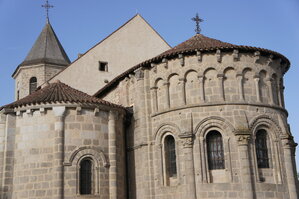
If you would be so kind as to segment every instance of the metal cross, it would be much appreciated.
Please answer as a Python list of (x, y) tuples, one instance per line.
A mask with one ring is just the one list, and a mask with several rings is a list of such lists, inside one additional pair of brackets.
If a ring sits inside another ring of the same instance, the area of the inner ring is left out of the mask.
[(48, 0), (46, 0), (46, 1), (45, 5), (42, 5), (42, 8), (43, 6), (46, 10), (46, 13), (47, 21), (49, 21), (49, 9), (54, 7), (54, 6), (49, 4)]
[(204, 20), (200, 18), (199, 17), (198, 13), (197, 12), (196, 17), (193, 17), (192, 20), (196, 22), (196, 29), (195, 30), (196, 34), (200, 34), (201, 30), (200, 26), (200, 22), (203, 22)]

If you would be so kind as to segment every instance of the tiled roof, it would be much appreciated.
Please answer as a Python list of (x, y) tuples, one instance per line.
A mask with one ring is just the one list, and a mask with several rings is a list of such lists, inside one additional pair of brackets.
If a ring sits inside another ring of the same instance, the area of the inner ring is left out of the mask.
[(59, 81), (57, 81), (57, 82), (49, 84), (44, 87), (40, 89), (39, 89), (30, 95), (15, 102), (7, 105), (1, 108), (0, 109), (5, 108), (13, 108), (28, 105), (51, 104), (59, 102), (60, 103), (69, 103), (92, 104), (99, 104), (122, 108), (122, 106), (114, 104), (98, 98), (94, 97), (91, 96), (85, 93), (75, 89)]
[(25, 59), (18, 67), (15, 71), (12, 76), (15, 74), (20, 66), (26, 66), (36, 64), (53, 64), (57, 65), (66, 66), (70, 64), (70, 61), (53, 29), (50, 23), (48, 22), (47, 22), (39, 36), (35, 42), (29, 53)]
[(191, 54), (197, 51), (204, 52), (214, 51), (218, 49), (225, 51), (232, 50), (236, 49), (243, 52), (254, 52), (258, 51), (262, 54), (270, 54), (277, 57), (281, 58), (287, 65), (286, 71), (290, 65), (289, 61), (286, 57), (279, 53), (267, 49), (255, 47), (246, 46), (242, 45), (236, 45), (224, 42), (214, 39), (207, 37), (201, 34), (196, 34), (195, 36), (169, 50), (168, 50), (157, 56), (151, 59), (145, 61), (135, 66), (121, 74), (115, 78), (107, 84), (96, 93), (93, 95), (98, 97), (103, 95), (107, 93), (110, 89), (117, 85), (118, 82), (124, 78), (129, 74), (134, 72), (137, 69), (141, 67), (150, 67), (150, 63), (157, 63), (161, 62), (163, 58), (171, 59), (175, 57), (179, 54)]

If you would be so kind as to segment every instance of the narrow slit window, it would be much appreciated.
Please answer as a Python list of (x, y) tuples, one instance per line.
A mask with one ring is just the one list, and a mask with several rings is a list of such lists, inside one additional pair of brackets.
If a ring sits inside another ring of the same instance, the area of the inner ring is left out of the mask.
[(225, 164), (223, 147), (223, 143), (221, 134), (217, 131), (211, 131), (207, 136), (207, 146), (208, 158), (208, 162), (209, 170), (225, 169)]
[(92, 164), (91, 160), (86, 158), (87, 159), (83, 159), (80, 164), (80, 194), (83, 195), (91, 194), (92, 189)]
[(268, 154), (267, 139), (267, 133), (266, 131), (262, 129), (257, 132), (256, 137), (255, 143), (256, 151), (257, 162), (258, 168), (269, 168), (269, 158)]

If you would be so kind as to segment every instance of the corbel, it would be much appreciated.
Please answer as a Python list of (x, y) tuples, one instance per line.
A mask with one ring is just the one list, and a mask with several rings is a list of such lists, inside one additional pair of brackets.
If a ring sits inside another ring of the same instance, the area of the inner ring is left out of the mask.
[(39, 109), (40, 114), (43, 115), (45, 114), (45, 107), (44, 109), (43, 107)]
[(267, 63), (267, 64), (269, 67), (272, 62), (273, 64), (273, 57), (275, 57), (271, 54), (268, 58)]
[(26, 114), (31, 115), (32, 115), (32, 111), (33, 112), (31, 109), (27, 109), (26, 112)]
[(183, 66), (185, 65), (185, 60), (183, 54), (179, 54), (178, 56), (180, 61), (180, 65)]
[(196, 52), (198, 62), (202, 62), (202, 54), (198, 49)]
[(217, 49), (216, 52), (217, 62), (221, 62), (222, 60), (221, 54), (221, 50), (219, 49)]
[(151, 63), (151, 68), (153, 68), (153, 72), (156, 73), (157, 73), (157, 64), (153, 63)]
[(144, 71), (142, 67), (139, 68), (134, 71), (136, 79), (138, 80), (136, 81), (143, 79), (144, 77)]
[(164, 68), (167, 69), (168, 69), (168, 61), (165, 57), (164, 59), (163, 57), (162, 62), (164, 64)]
[(254, 54), (255, 62), (256, 64), (260, 59), (260, 51), (256, 51)]
[(94, 116), (96, 116), (99, 112), (99, 108), (95, 108), (93, 114), (94, 112)]
[(233, 49), (233, 59), (234, 61), (238, 61), (239, 59), (239, 50), (235, 49), (234, 51)]
[(83, 108), (79, 106), (77, 107), (76, 108), (76, 114), (79, 115), (81, 114), (82, 109)]

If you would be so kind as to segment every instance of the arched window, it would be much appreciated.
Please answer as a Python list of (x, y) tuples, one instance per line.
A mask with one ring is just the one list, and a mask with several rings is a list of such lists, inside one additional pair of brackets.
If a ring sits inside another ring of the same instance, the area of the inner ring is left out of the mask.
[(80, 194), (82, 195), (91, 194), (92, 188), (92, 161), (88, 158), (86, 158), (82, 160), (80, 164), (80, 184)]
[(217, 131), (212, 131), (208, 133), (207, 138), (207, 148), (208, 162), (209, 168), (210, 170), (223, 169), (225, 168), (225, 164), (223, 146), (222, 135)]
[(263, 129), (259, 130), (258, 131), (256, 134), (256, 138), (255, 142), (256, 152), (257, 162), (258, 168), (269, 168), (269, 159), (268, 155), (267, 140), (267, 132)]
[(165, 152), (165, 162), (167, 174), (168, 177), (176, 177), (177, 175), (176, 157), (175, 140), (173, 136), (169, 135), (168, 134), (165, 138), (164, 142)]
[(30, 78), (29, 87), (29, 94), (32, 94), (37, 88), (37, 78), (36, 77), (32, 77)]

